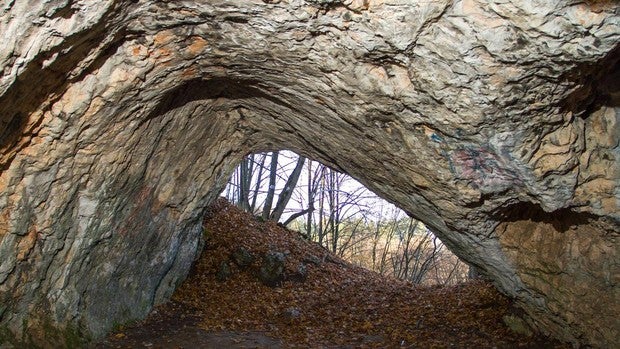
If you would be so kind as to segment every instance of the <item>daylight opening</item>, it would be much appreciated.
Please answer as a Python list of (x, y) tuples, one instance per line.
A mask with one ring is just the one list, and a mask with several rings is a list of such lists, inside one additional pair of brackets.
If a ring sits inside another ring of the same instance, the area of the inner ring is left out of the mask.
[(308, 159), (291, 151), (277, 151), (251, 154), (245, 157), (232, 174), (222, 195), (232, 203), (265, 221), (273, 220), (300, 234), (304, 238), (314, 242), (350, 263), (376, 272), (380, 274), (423, 285), (450, 285), (466, 281), (470, 276), (469, 266), (455, 255), (421, 222), (409, 216), (402, 210), (385, 200), (345, 173), (339, 172), (319, 162)]

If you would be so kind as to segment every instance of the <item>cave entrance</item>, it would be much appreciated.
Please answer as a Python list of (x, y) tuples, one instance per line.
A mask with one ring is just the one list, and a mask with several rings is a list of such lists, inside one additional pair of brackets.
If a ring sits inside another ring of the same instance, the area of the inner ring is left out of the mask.
[(445, 287), (416, 285), (348, 263), (326, 247), (302, 237), (299, 232), (287, 229), (283, 225), (243, 210), (222, 197), (218, 199), (207, 209), (203, 225), (205, 245), (188, 278), (176, 291), (171, 302), (161, 305), (137, 328), (113, 334), (104, 347), (137, 347), (141, 338), (158, 347), (169, 347), (164, 343), (186, 343), (189, 337), (192, 347), (217, 347), (236, 348), (259, 347), (279, 348), (286, 347), (445, 347), (459, 345), (470, 347), (490, 347), (499, 343), (506, 347), (514, 347), (523, 341), (530, 345), (533, 340), (512, 333), (501, 320), (510, 314), (510, 302), (488, 283), (478, 280)]
[(292, 151), (284, 150), (249, 154), (235, 169), (222, 193), (231, 203), (265, 221), (272, 220), (297, 232), (306, 239), (318, 244), (335, 255), (353, 264), (376, 272), (384, 276), (388, 275), (418, 285), (452, 285), (469, 280), (470, 267), (450, 251), (424, 223), (408, 215), (404, 211), (376, 194), (359, 182), (345, 173), (335, 170), (320, 162), (299, 155)]

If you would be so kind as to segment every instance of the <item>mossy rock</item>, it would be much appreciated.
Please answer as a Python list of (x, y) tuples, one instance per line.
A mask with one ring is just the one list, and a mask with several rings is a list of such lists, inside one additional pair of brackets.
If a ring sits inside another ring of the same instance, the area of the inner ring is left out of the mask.
[[(21, 348), (35, 349), (54, 348), (59, 348), (74, 349), (87, 347), (91, 340), (90, 336), (79, 326), (74, 324), (68, 324), (63, 329), (53, 325), (50, 319), (44, 319), (39, 326), (31, 329), (28, 325), (28, 321), (24, 320), (23, 325), (23, 334), (22, 338), (18, 338), (8, 327), (0, 327), (0, 348), (14, 349)], [(33, 331), (39, 331), (37, 335), (33, 335)]]
[(503, 321), (509, 329), (515, 333), (529, 337), (533, 336), (534, 334), (532, 330), (522, 318), (515, 315), (506, 315), (503, 317)]
[(277, 287), (281, 285), (285, 277), (284, 272), (285, 266), (285, 262), (286, 258), (284, 254), (280, 252), (269, 252), (264, 255), (262, 263), (258, 273), (258, 277), (261, 282), (266, 285), (270, 287)]
[(223, 282), (229, 279), (232, 275), (232, 270), (229, 262), (228, 261), (224, 261), (220, 263), (216, 277), (218, 281)]
[(245, 268), (249, 266), (253, 263), (255, 259), (253, 255), (246, 249), (243, 247), (238, 247), (232, 254), (232, 258), (235, 263), (236, 264), (241, 268)]

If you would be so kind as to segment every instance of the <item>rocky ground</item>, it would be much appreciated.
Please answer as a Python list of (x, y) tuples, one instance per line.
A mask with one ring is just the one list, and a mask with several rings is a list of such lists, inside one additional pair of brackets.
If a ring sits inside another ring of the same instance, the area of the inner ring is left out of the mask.
[(224, 201), (217, 201), (205, 219), (205, 251), (195, 265), (189, 277), (175, 294), (172, 301), (156, 308), (146, 320), (117, 330), (96, 347), (103, 348), (392, 348), (566, 348), (543, 337), (514, 334), (504, 323), (515, 316), (510, 300), (500, 294), (488, 283), (476, 281), (451, 287), (419, 287), (354, 266), (334, 256), (318, 245), (305, 240), (297, 233), (286, 229), (272, 222), (263, 222)]

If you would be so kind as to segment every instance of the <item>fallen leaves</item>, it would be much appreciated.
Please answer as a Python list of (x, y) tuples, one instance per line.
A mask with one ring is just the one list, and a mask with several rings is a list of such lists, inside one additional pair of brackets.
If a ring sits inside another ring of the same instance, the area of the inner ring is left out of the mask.
[[(385, 277), (347, 263), (316, 244), (302, 239), (298, 233), (285, 229), (273, 222), (262, 222), (222, 200), (217, 200), (204, 222), (207, 240), (205, 250), (186, 281), (175, 293), (174, 300), (201, 311), (200, 326), (209, 331), (261, 331), (284, 341), (287, 347), (327, 347), (350, 346), (370, 348), (399, 347), (426, 348), (460, 347), (493, 348), (533, 347), (542, 339), (524, 337), (514, 334), (502, 323), (502, 318), (511, 311), (511, 301), (500, 294), (488, 283), (476, 281), (451, 287), (417, 287), (403, 281)], [(286, 280), (277, 288), (266, 287), (250, 271), (257, 268), (261, 258), (253, 258), (252, 265), (240, 267), (233, 262), (233, 255), (241, 247), (256, 257), (271, 251), (280, 251), (286, 255), (285, 271), (294, 273), (301, 263), (306, 267), (307, 275), (304, 282)], [(232, 275), (225, 281), (217, 282), (218, 265), (230, 261)], [(548, 348), (559, 344), (544, 342)]]

